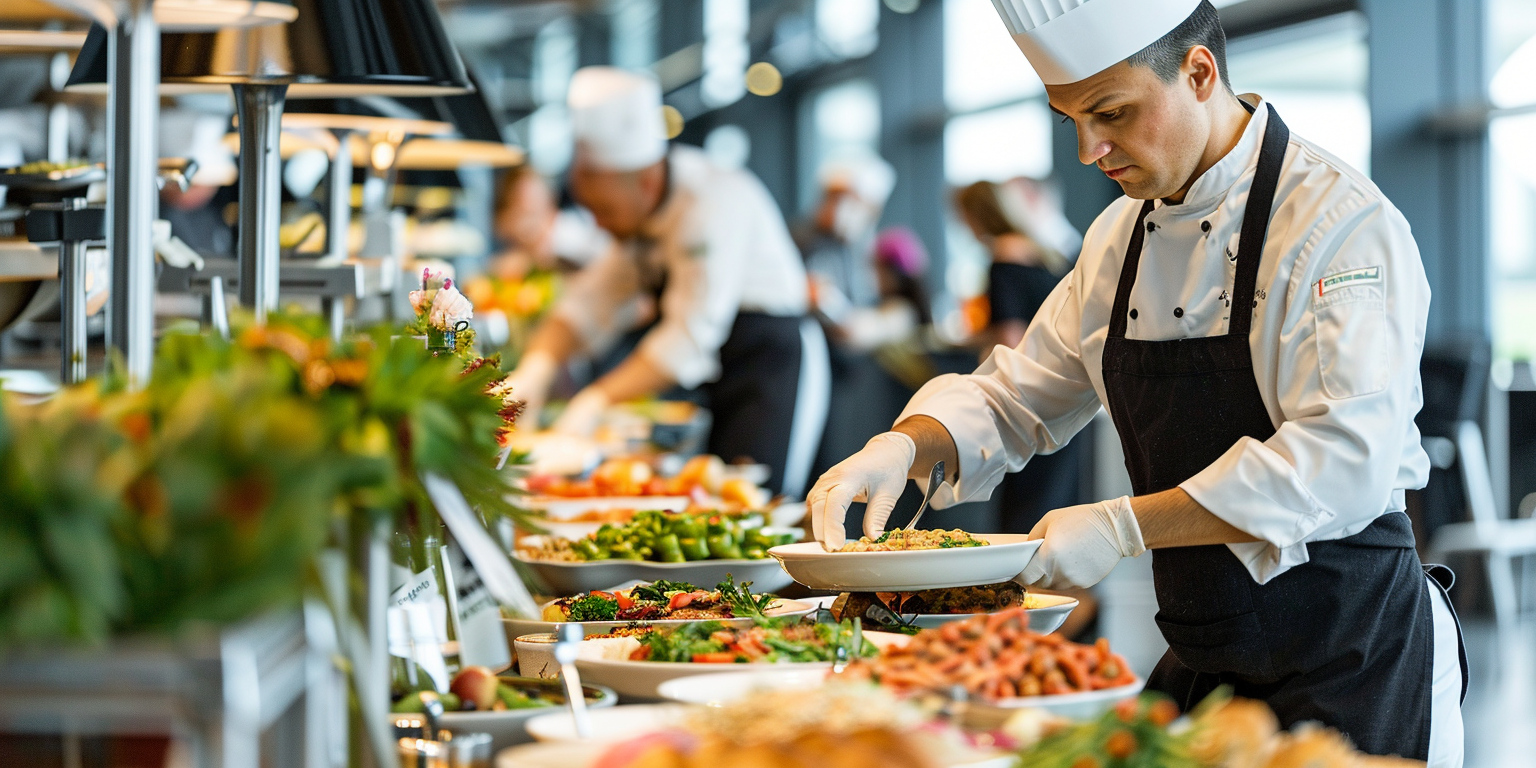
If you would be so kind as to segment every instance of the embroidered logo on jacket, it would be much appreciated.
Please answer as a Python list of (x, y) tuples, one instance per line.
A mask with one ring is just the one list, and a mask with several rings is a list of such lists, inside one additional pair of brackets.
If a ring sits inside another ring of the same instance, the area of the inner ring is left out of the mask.
[(1382, 269), (1378, 266), (1372, 266), (1348, 271), (1324, 277), (1316, 283), (1316, 296), (1321, 297), (1335, 290), (1356, 285), (1382, 282)]

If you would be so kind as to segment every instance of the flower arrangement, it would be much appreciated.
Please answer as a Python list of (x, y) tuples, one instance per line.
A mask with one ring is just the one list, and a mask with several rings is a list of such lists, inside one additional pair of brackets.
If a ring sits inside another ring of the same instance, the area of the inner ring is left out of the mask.
[(474, 310), (472, 303), (441, 272), (424, 267), (420, 290), (410, 292), (408, 296), (416, 317), (408, 324), (407, 331), (426, 336), (428, 349), (443, 350), (467, 358), (473, 355), (475, 333), (470, 324)]

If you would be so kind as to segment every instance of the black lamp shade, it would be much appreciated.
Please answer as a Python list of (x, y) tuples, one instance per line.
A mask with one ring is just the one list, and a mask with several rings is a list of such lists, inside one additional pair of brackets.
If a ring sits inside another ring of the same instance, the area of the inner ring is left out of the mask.
[[(288, 84), (290, 97), (328, 98), (374, 94), (401, 96), (437, 96), (463, 93), (473, 88), (459, 56), (447, 36), (434, 0), (293, 0), (299, 16), (292, 23), (253, 28), (226, 29), (215, 32), (165, 33), (161, 41), (161, 93), (215, 90), (234, 84), (253, 83)], [(72, 72), (68, 87), (83, 90), (106, 87), (108, 34), (99, 26), (93, 26)]]

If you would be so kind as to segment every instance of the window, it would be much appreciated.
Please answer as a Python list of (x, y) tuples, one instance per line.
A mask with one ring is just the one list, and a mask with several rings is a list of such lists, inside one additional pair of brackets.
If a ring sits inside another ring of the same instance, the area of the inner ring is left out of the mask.
[(840, 58), (858, 58), (873, 52), (878, 44), (878, 26), (880, 7), (878, 0), (817, 0), (814, 11), (817, 34), (833, 55)]
[(1530, 74), (1536, 70), (1536, 6), (1526, 0), (1491, 0), (1489, 11), (1492, 73), (1488, 98), (1496, 111), (1490, 123), (1490, 271), (1495, 357), (1506, 360), (1536, 360), (1536, 273), (1536, 143), (1536, 81)]
[(1359, 13), (1348, 13), (1231, 41), (1228, 56), (1229, 79), (1236, 93), (1257, 93), (1270, 102), (1295, 134), (1316, 144), (1363, 173), (1370, 174), (1370, 113), (1367, 95), (1368, 55), (1365, 20)]
[[(944, 0), (944, 100), (950, 115), (943, 130), (945, 181), (953, 188), (984, 180), (999, 182), (1021, 176), (1044, 179), (1052, 173), (1052, 123), (1042, 82), (1010, 36), (990, 0)], [(956, 302), (984, 292), (990, 257), (950, 209), (945, 230), (945, 286), (935, 292), (940, 332), (960, 337), (962, 324)]]

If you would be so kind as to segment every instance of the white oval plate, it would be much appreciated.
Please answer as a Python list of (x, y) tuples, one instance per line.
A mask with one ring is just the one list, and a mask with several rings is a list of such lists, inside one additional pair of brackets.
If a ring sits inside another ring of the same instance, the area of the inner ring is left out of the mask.
[[(701, 621), (718, 621), (728, 626), (751, 626), (753, 619), (748, 617), (725, 619), (672, 619), (631, 621), (627, 620), (574, 622), (553, 622), (530, 619), (503, 618), (504, 628), (510, 641), (529, 634), (553, 633), (566, 623), (581, 623), (586, 634), (603, 634), (614, 629), (626, 627), (635, 624), (658, 627), (674, 626)], [(777, 598), (764, 613), (769, 617), (799, 617), (809, 615), (818, 607), (810, 603)]]
[(910, 591), (991, 584), (1007, 581), (1021, 573), (1041, 544), (1042, 540), (1027, 541), (1027, 534), (972, 534), (977, 538), (987, 540), (990, 546), (884, 552), (827, 552), (819, 542), (806, 542), (772, 547), (768, 554), (779, 561), (793, 580), (813, 589), (836, 591)]
[(592, 736), (584, 739), (578, 736), (569, 710), (550, 711), (528, 720), (526, 726), (528, 734), (540, 742), (610, 742), (621, 741), (677, 726), (685, 720), (692, 708), (678, 704), (641, 704), (637, 705), (622, 705), (589, 713)]
[[(660, 685), (670, 680), (720, 672), (733, 666), (742, 668), (747, 665), (698, 664), (685, 662), (661, 662), (578, 658), (576, 664), (584, 683), (610, 687), (625, 698), (653, 700), (660, 698), (658, 691)], [(789, 663), (759, 664), (749, 668), (779, 671), (811, 671), (824, 673), (832, 667), (832, 662)], [(910, 639), (904, 635), (873, 631), (864, 633), (865, 637), (879, 649), (905, 644)]]
[[(1028, 598), (1038, 607), (1025, 607), (1030, 630), (1040, 634), (1048, 634), (1057, 630), (1080, 603), (1077, 599), (1062, 595), (1053, 595), (1030, 593)], [(902, 618), (912, 625), (921, 628), (935, 628), (951, 622), (966, 620), (977, 614), (903, 614)], [(814, 609), (829, 608), (838, 596), (807, 597), (803, 602), (812, 605)]]
[(526, 496), (518, 499), (518, 505), (528, 510), (542, 511), (551, 522), (576, 522), (571, 520), (589, 511), (606, 511), (618, 509), (647, 510), (656, 510), (676, 512), (686, 509), (691, 501), (688, 496), (585, 497)]
[(725, 580), (727, 575), (733, 576), (737, 583), (751, 582), (755, 593), (771, 593), (788, 586), (793, 581), (773, 557), (761, 559), (703, 560), (680, 563), (622, 560), (608, 560), (584, 562), (564, 562), (531, 560), (514, 551), (513, 558), (532, 573), (542, 584), (543, 594), (567, 596), (603, 589), (632, 580), (652, 582), (661, 579), (686, 582), (698, 585), (714, 585)]

